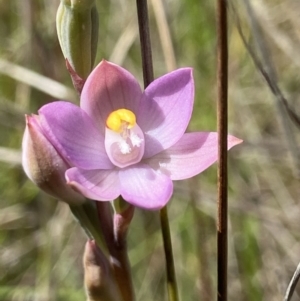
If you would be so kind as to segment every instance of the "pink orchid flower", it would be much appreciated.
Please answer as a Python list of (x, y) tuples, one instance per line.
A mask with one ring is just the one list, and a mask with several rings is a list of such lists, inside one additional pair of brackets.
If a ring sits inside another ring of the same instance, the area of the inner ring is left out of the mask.
[[(214, 163), (217, 159), (217, 133), (211, 132), (203, 132), (185, 133), (192, 114), (194, 95), (194, 85), (192, 73), (192, 69), (188, 68), (179, 69), (155, 80), (142, 92), (137, 81), (127, 70), (103, 60), (92, 72), (85, 83), (81, 96), (80, 107), (68, 102), (58, 101), (45, 105), (39, 110), (40, 124), (44, 134), (58, 152), (72, 168), (68, 169), (65, 174), (68, 184), (78, 192), (88, 198), (100, 201), (111, 201), (121, 195), (129, 204), (147, 209), (154, 210), (162, 208), (171, 198), (173, 191), (173, 180), (180, 180), (192, 177), (200, 173)], [(228, 149), (242, 141), (232, 136), (228, 136)]]

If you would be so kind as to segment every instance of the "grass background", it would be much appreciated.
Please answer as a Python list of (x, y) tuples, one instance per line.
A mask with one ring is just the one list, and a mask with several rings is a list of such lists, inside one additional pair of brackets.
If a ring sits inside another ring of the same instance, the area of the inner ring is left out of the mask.
[[(287, 99), (293, 111), (300, 115), (299, 97), (300, 37), (300, 3), (295, 0), (249, 0), (251, 10), (244, 0), (228, 1), (235, 6), (235, 12), (230, 8), (229, 14), (229, 132), (245, 141), (229, 153), (229, 300), (282, 300), (286, 287), (300, 258), (299, 153), (299, 128), (292, 123), (281, 102), (272, 93), (241, 40), (236, 21), (237, 15), (246, 40)], [(36, 113), (39, 107), (56, 99), (68, 99), (78, 101), (65, 66), (56, 35), (55, 16), (59, 1), (0, 0), (0, 246), (0, 300), (59, 300), (85, 300), (81, 259), (86, 238), (72, 217), (67, 206), (58, 202), (37, 189), (25, 176), (20, 165), (20, 148), (24, 127), (24, 113)], [(216, 54), (215, 1), (193, 0), (149, 0), (149, 6), (155, 78), (179, 67), (190, 66), (194, 68), (196, 92), (194, 109), (190, 130), (216, 131)], [(169, 207), (178, 281), (182, 300), (216, 300), (216, 165), (190, 181), (176, 182), (174, 196)], [(137, 300), (166, 300), (164, 258), (157, 213), (137, 210), (130, 228), (128, 240)], [(121, 65), (134, 74), (142, 84), (141, 62), (135, 4), (132, 0), (97, 1), (100, 19), (99, 41), (97, 62), (104, 58)], [(300, 300), (296, 293), (293, 301)]]

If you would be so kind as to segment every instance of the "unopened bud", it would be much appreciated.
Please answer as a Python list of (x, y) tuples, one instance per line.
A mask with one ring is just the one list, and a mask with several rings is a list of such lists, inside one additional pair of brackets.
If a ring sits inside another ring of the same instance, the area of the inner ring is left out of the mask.
[(95, 0), (61, 0), (62, 3), (68, 6), (69, 6), (74, 9), (78, 9), (80, 10), (89, 8), (95, 4)]
[(88, 297), (88, 301), (121, 301), (120, 295), (110, 268), (109, 263), (106, 257), (96, 245), (95, 241), (88, 241), (86, 244), (83, 258), (84, 272), (84, 281), (86, 290)]
[[(120, 208), (119, 208), (119, 212), (115, 212), (113, 221), (114, 225), (114, 235), (115, 239), (118, 243), (119, 246), (122, 246), (126, 244), (126, 240), (127, 232), (129, 226), (134, 215), (134, 206), (130, 205), (126, 205), (126, 208), (123, 204), (120, 204), (124, 206), (123, 210), (120, 210)], [(119, 202), (124, 203), (125, 202), (121, 199), (122, 200), (118, 200)]]
[(49, 194), (72, 205), (84, 203), (85, 198), (73, 190), (70, 186), (66, 184), (65, 176), (64, 175), (66, 170), (70, 168), (42, 132), (39, 121), (39, 115), (33, 115), (31, 116), (26, 116), (26, 127), (22, 144), (22, 164), (25, 172), (30, 179), (32, 181), (40, 188)]
[(90, 73), (92, 71), (96, 55), (98, 39), (98, 25), (99, 23), (97, 10), (95, 0), (61, 0), (57, 13), (56, 22), (58, 38), (64, 56), (69, 62), (75, 71), (82, 79), (86, 79)]

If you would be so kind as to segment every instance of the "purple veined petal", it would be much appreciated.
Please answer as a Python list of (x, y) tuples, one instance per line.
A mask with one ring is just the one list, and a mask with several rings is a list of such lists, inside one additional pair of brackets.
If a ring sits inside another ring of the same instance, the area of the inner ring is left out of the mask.
[(85, 83), (81, 96), (80, 107), (92, 118), (104, 136), (107, 116), (113, 111), (122, 108), (126, 108), (136, 114), (142, 93), (140, 86), (136, 79), (126, 70), (112, 63), (103, 60), (92, 72)]
[(120, 169), (119, 174), (121, 189), (121, 194), (124, 199), (129, 203), (136, 206), (150, 210), (157, 210), (165, 206), (170, 199), (172, 195), (173, 191), (173, 183), (169, 177), (159, 172), (155, 171), (147, 165), (141, 163), (124, 169)]
[(145, 136), (145, 145), (146, 143), (144, 158), (148, 158), (153, 156), (175, 144), (183, 135), (187, 127), (191, 117), (194, 99), (194, 85), (192, 73), (192, 69), (188, 68), (179, 69), (157, 79), (148, 86), (143, 94), (139, 111), (137, 115), (137, 122), (143, 131)]
[[(148, 164), (155, 170), (159, 170), (169, 176), (173, 180), (180, 180), (192, 177), (200, 173), (217, 161), (218, 157), (218, 134), (215, 132), (196, 132), (194, 133), (187, 133), (174, 145), (168, 149), (145, 161)], [(228, 134), (228, 149), (229, 149), (243, 141)]]
[(67, 183), (76, 191), (80, 193), (86, 197), (90, 199), (101, 201), (111, 201), (117, 198), (120, 194), (120, 183), (117, 169), (105, 170), (83, 170), (75, 167), (70, 169), (66, 173)]
[(73, 104), (62, 101), (57, 101), (43, 106), (39, 111), (40, 121), (41, 127), (44, 133), (64, 159), (71, 165), (86, 169), (111, 169), (113, 166), (106, 154), (104, 143), (104, 136), (97, 130), (89, 116), (81, 109)]

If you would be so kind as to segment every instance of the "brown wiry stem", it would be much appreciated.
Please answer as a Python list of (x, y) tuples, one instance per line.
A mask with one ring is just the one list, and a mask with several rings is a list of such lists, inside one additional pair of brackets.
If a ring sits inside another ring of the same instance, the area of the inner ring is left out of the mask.
[(137, 5), (137, 10), (139, 26), (140, 38), (141, 47), (142, 63), (143, 70), (144, 86), (146, 87), (154, 80), (153, 71), (152, 55), (151, 46), (149, 26), (148, 13), (147, 0), (138, 0), (136, 1)]
[[(154, 80), (153, 71), (153, 67), (151, 47), (150, 34), (149, 28), (148, 13), (147, 0), (137, 0), (137, 10), (139, 26), (140, 40), (141, 44), (142, 60), (144, 83), (145, 88)], [(178, 291), (176, 279), (174, 263), (172, 247), (170, 231), (167, 211), (167, 207), (165, 207), (160, 210), (160, 217), (162, 234), (165, 254), (166, 259), (167, 281), (168, 293), (169, 301), (178, 301)]]
[(297, 284), (300, 278), (300, 263), (299, 263), (290, 282), (287, 289), (286, 293), (284, 297), (284, 301), (289, 301), (291, 300)]
[(227, 146), (228, 124), (228, 105), (227, 101), (228, 87), (228, 56), (227, 33), (227, 0), (217, 0), (217, 47), (218, 51), (217, 56), (217, 61), (218, 65), (217, 70), (218, 106), (217, 112), (218, 126), (218, 135), (219, 139), (218, 144), (218, 158), (219, 162), (218, 167), (218, 219), (217, 223), (218, 259), (218, 301), (227, 301), (227, 284), (228, 238), (228, 206), (227, 187), (228, 183), (227, 174)]

